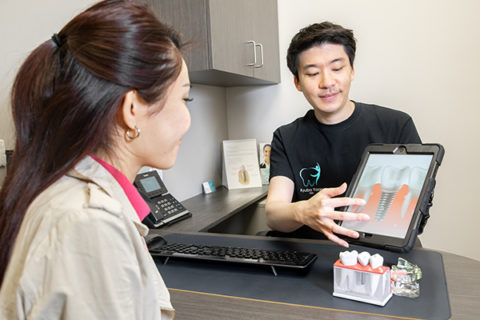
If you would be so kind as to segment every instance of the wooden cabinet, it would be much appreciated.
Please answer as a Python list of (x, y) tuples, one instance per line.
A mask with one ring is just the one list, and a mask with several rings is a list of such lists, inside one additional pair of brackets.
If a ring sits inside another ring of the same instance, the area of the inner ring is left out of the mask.
[(182, 33), (184, 41), (190, 42), (189, 46), (185, 51), (185, 59), (189, 68), (190, 77), (192, 82), (197, 83), (222, 86), (262, 85), (280, 83), (277, 0), (145, 0), (153, 9), (161, 21), (171, 25)]

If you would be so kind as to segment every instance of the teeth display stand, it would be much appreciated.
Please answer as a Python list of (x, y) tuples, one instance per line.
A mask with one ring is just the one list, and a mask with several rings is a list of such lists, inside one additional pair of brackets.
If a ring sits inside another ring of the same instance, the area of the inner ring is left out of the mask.
[(339, 258), (334, 265), (334, 290), (333, 295), (335, 296), (382, 306), (386, 304), (392, 296), (390, 276), (390, 267), (382, 266), (374, 269), (369, 265), (363, 266), (359, 263), (349, 266), (345, 266)]

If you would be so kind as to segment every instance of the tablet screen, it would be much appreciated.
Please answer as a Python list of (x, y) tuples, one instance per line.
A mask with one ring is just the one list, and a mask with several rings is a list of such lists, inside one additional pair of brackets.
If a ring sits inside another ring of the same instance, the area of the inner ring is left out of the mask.
[(416, 205), (424, 184), (432, 159), (433, 155), (427, 154), (370, 154), (364, 167), (357, 185), (351, 196), (362, 198), (368, 203), (362, 207), (355, 206), (348, 208), (348, 211), (364, 213), (370, 215), (370, 220), (365, 222), (349, 221), (343, 221), (342, 226), (354, 230), (371, 234), (383, 235), (396, 238), (404, 238), (409, 228)]

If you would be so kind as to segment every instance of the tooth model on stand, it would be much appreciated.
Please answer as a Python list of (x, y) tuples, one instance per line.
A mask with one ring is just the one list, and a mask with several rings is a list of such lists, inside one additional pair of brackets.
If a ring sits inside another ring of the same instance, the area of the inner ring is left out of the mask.
[(359, 253), (354, 250), (352, 251), (345, 251), (340, 253), (340, 258), (334, 263), (334, 290), (333, 295), (339, 297), (350, 299), (382, 306), (386, 304), (392, 296), (390, 276), (390, 268), (383, 265), (384, 260), (382, 256), (378, 254), (371, 255), (366, 251)]

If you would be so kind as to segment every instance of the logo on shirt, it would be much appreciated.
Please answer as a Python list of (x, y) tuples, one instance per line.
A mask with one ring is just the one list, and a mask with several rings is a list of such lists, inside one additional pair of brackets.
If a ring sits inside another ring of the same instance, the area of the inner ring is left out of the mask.
[(321, 170), (320, 166), (317, 161), (316, 167), (312, 167), (304, 168), (300, 170), (299, 174), (302, 180), (304, 187), (307, 188), (316, 186), (320, 177), (320, 174)]

